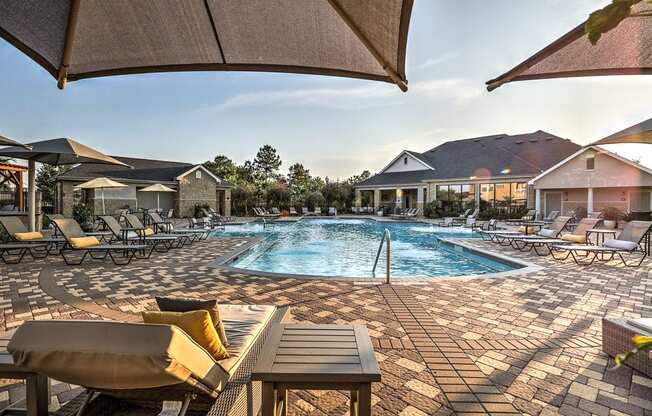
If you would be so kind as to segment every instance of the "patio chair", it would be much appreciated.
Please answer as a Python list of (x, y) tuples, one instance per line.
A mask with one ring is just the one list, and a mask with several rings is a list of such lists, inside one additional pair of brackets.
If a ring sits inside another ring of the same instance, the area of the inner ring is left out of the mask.
[(272, 207), (271, 210), (271, 214), (280, 216), (281, 214), (280, 210), (276, 207)]
[(495, 219), (490, 219), (487, 221), (475, 221), (472, 227), (472, 231), (489, 231), (496, 230), (497, 226), (497, 220)]
[(172, 219), (174, 215), (174, 209), (169, 209), (165, 212), (166, 213), (161, 215), (166, 219)]
[(328, 215), (331, 216), (337, 216), (337, 211), (335, 207), (329, 207), (328, 210)]
[(48, 243), (10, 243), (4, 244), (4, 243), (0, 245), (0, 259), (5, 264), (19, 264), (24, 258), (27, 253), (34, 259), (45, 258), (48, 254)]
[(545, 223), (552, 223), (560, 214), (560, 212), (558, 211), (551, 211), (542, 221)]
[(30, 232), (20, 218), (11, 216), (0, 216), (0, 225), (8, 237), (9, 243), (20, 244), (32, 244), (36, 245), (29, 252), (34, 254), (39, 258), (55, 253), (65, 243), (65, 239), (61, 237), (55, 237), (51, 238), (45, 237), (41, 232)]
[[(135, 214), (125, 214), (123, 216), (128, 224), (137, 235), (147, 237), (154, 236), (154, 235), (171, 237), (175, 240), (169, 239), (171, 240), (167, 248), (180, 248), (188, 244), (192, 244), (193, 235), (185, 233), (173, 233), (157, 232), (150, 227), (145, 226)], [(173, 243), (176, 242), (176, 245)]]
[(233, 218), (229, 216), (224, 216), (218, 213), (214, 208), (210, 207), (209, 208), (209, 212), (213, 218), (214, 218), (223, 223), (233, 222)]
[(175, 228), (171, 220), (164, 219), (157, 213), (152, 212), (148, 214), (149, 218), (149, 223), (155, 227), (155, 231), (160, 231), (165, 234), (176, 235), (186, 234), (191, 236), (191, 243), (197, 241), (206, 239), (209, 236), (210, 232), (205, 229), (183, 228), (179, 229)]
[(314, 210), (314, 215), (318, 216), (322, 215), (322, 212), (320, 207), (316, 206)]
[(519, 229), (520, 234), (507, 233), (503, 234), (498, 233), (494, 241), (504, 246), (511, 246), (516, 249), (520, 249), (522, 248), (519, 244), (523, 239), (528, 238), (529, 240), (538, 239), (556, 239), (563, 231), (567, 226), (571, 219), (571, 216), (558, 216), (549, 226), (542, 228), (535, 234), (527, 234), (527, 230), (524, 226)]
[[(603, 318), (602, 323), (602, 351), (612, 357), (630, 350), (634, 347), (631, 339), (636, 335), (652, 336), (652, 318), (623, 319)], [(624, 362), (624, 364), (642, 373), (648, 377), (652, 377), (652, 352), (647, 351), (643, 351), (632, 356)]]
[[(74, 219), (54, 219), (54, 223), (64, 237), (66, 241), (60, 251), (62, 257), (67, 265), (80, 265), (89, 254), (94, 259), (104, 260), (108, 255), (115, 265), (128, 265), (136, 255), (136, 252), (144, 252), (146, 246), (141, 244), (103, 244), (95, 237), (85, 233)], [(71, 252), (83, 252), (82, 258), (75, 262), (65, 255)], [(124, 260), (120, 261), (114, 255), (114, 253), (121, 253)], [(99, 252), (99, 256), (94, 255)]]
[(302, 215), (306, 216), (310, 215), (309, 209), (306, 207), (302, 207)]
[[(650, 232), (652, 228), (652, 222), (648, 221), (630, 221), (625, 227), (618, 238), (605, 241), (602, 246), (582, 245), (555, 245), (551, 247), (555, 250), (562, 251), (567, 251), (573, 259), (577, 265), (592, 265), (596, 259), (602, 261), (611, 261), (616, 255), (626, 267), (639, 267), (649, 254), (650, 244)], [(628, 262), (622, 254), (637, 256), (641, 256), (638, 261)], [(579, 257), (585, 257), (580, 261)], [(606, 259), (605, 255), (610, 255)]]
[(434, 222), (433, 224), (440, 227), (449, 227), (453, 226), (454, 222), (454, 218), (452, 217), (446, 217), (437, 222)]
[(290, 216), (298, 216), (298, 214), (295, 208), (296, 207), (290, 207), (289, 212)]
[(143, 255), (137, 258), (150, 258), (153, 251), (162, 252), (166, 252), (170, 250), (177, 241), (176, 237), (172, 236), (152, 234), (148, 236), (143, 233), (138, 233), (139, 229), (129, 227), (127, 228), (122, 227), (116, 219), (112, 216), (107, 215), (105, 216), (99, 216), (100, 219), (113, 234), (114, 240), (126, 244), (133, 243), (137, 243), (150, 246), (151, 248), (148, 253), (146, 250)]
[[(204, 414), (239, 416), (260, 414), (261, 382), (251, 382), (251, 370), (261, 354), (265, 353), (264, 344), (268, 337), (272, 326), (289, 319), (289, 307), (279, 308), (269, 305), (219, 305), (219, 310), (229, 343), (229, 357), (218, 361), (182, 330), (174, 325), (92, 320), (29, 320), (17, 328), (6, 349), (12, 354), (15, 365), (60, 381), (84, 387), (87, 391), (61, 409), (62, 414), (83, 415), (85, 410), (97, 414), (115, 414), (110, 410), (117, 400), (123, 410), (130, 404), (137, 405), (130, 410), (143, 415), (143, 408), (150, 410), (144, 414), (160, 412), (163, 402), (177, 401), (176, 415), (183, 416), (189, 411)], [(160, 414), (173, 415), (169, 410)]]
[[(555, 257), (554, 251), (552, 245), (561, 245), (583, 243), (587, 243), (587, 231), (597, 227), (603, 221), (599, 219), (583, 218), (577, 225), (574, 231), (569, 233), (564, 234), (555, 238), (542, 238), (538, 236), (522, 238), (515, 241), (514, 244), (522, 251), (530, 251), (534, 250), (538, 256), (544, 256), (551, 255)], [(567, 254), (564, 258), (555, 258), (559, 260), (565, 259), (571, 254)], [(545, 248), (545, 250), (539, 250)]]

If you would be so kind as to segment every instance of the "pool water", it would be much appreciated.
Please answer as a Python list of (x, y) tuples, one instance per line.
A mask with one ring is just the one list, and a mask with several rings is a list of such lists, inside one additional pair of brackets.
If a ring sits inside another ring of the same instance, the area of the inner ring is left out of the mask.
[[(393, 278), (452, 276), (493, 273), (515, 269), (511, 265), (439, 242), (439, 238), (478, 238), (477, 234), (463, 228), (443, 228), (421, 223), (380, 223), (372, 220), (352, 219), (303, 219), (295, 223), (275, 224), (264, 227), (262, 223), (229, 226), (223, 231), (217, 231), (215, 235), (230, 236), (264, 236), (264, 240), (232, 263), (233, 267), (266, 272), (320, 276), (373, 277), (372, 268), (381, 238), (385, 229), (391, 232), (391, 251), (392, 255), (391, 274)], [(386, 264), (384, 248), (376, 270), (376, 277), (385, 276)]]

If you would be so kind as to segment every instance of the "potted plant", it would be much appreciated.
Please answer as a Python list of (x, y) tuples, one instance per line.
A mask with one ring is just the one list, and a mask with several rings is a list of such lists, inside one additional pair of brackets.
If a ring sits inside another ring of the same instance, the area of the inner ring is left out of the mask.
[(614, 207), (607, 207), (601, 211), (603, 222), (604, 227), (607, 229), (616, 229), (618, 221), (624, 218), (623, 212), (618, 209)]

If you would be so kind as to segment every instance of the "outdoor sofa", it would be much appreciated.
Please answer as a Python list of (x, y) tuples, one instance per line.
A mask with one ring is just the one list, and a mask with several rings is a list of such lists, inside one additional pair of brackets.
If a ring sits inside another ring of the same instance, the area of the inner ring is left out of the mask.
[[(139, 244), (113, 244), (101, 243), (96, 237), (86, 234), (74, 219), (56, 219), (52, 221), (66, 240), (59, 252), (67, 265), (80, 265), (89, 254), (94, 259), (104, 260), (108, 255), (114, 264), (119, 265), (126, 265), (130, 263), (136, 255), (137, 252), (144, 252), (146, 246)], [(82, 257), (78, 260), (72, 260), (72, 257), (65, 255), (74, 252), (82, 252)]]
[[(618, 238), (605, 241), (602, 246), (584, 245), (575, 244), (567, 245), (553, 245), (552, 248), (556, 251), (567, 251), (573, 259), (577, 265), (592, 265), (596, 259), (602, 261), (611, 261), (616, 255), (626, 267), (639, 267), (649, 254), (650, 246), (650, 233), (652, 229), (652, 222), (648, 221), (629, 221), (618, 237)], [(629, 263), (622, 254), (632, 255), (640, 258)]]
[(17, 365), (60, 381), (85, 387), (88, 392), (69, 404), (68, 413), (112, 414), (111, 407), (119, 403), (134, 404), (144, 408), (160, 409), (163, 401), (179, 401), (176, 414), (182, 416), (188, 410), (222, 416), (257, 415), (260, 408), (261, 384), (250, 380), (251, 370), (261, 352), (271, 326), (289, 319), (289, 307), (279, 308), (269, 305), (218, 305), (227, 338), (229, 358), (217, 361), (202, 347), (175, 325), (109, 321), (59, 320), (28, 321), (19, 327), (7, 347)]

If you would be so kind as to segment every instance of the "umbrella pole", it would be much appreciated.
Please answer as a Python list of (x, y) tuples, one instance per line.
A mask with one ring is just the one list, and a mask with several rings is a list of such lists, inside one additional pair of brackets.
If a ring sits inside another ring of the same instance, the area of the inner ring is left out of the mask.
[(160, 192), (157, 192), (157, 210), (161, 209), (160, 208)]
[(101, 188), (102, 207), (102, 215), (105, 215), (105, 207), (104, 192), (104, 188)]
[(35, 180), (36, 172), (36, 161), (31, 158), (28, 162), (28, 202), (29, 206), (28, 210), (29, 226), (29, 231), (36, 231), (36, 184)]

